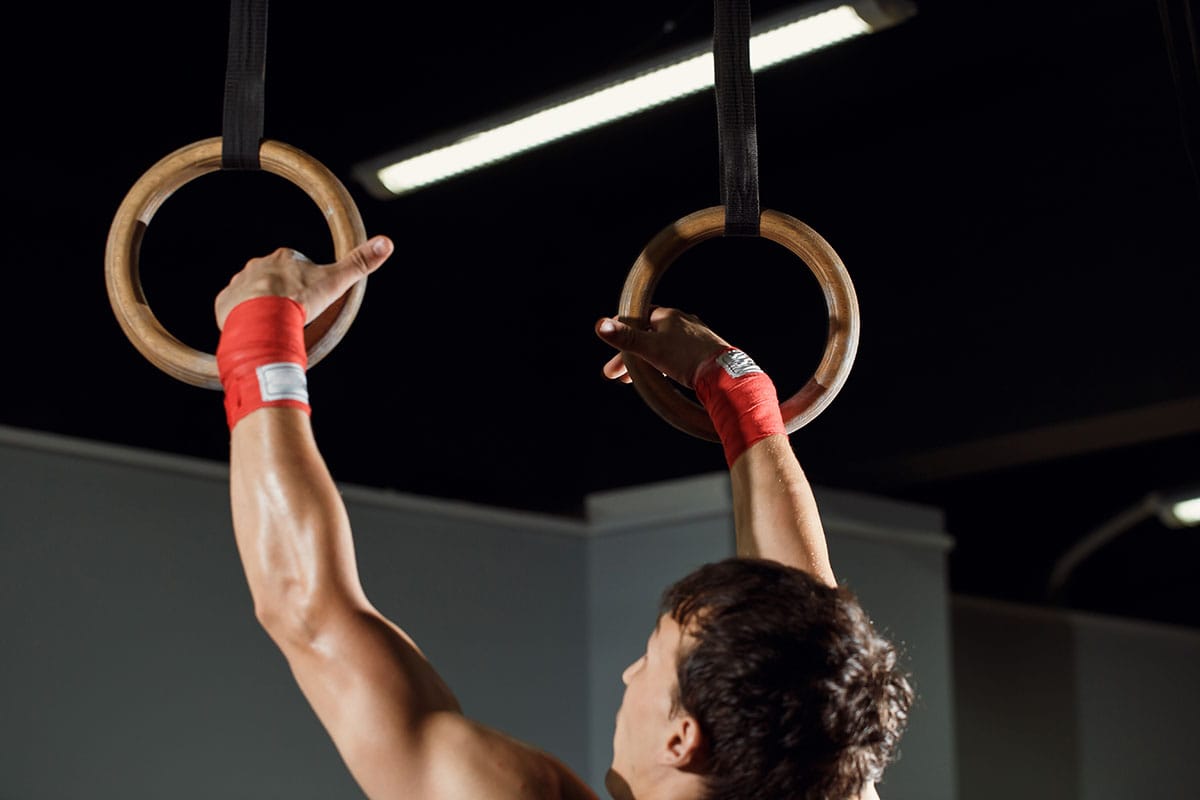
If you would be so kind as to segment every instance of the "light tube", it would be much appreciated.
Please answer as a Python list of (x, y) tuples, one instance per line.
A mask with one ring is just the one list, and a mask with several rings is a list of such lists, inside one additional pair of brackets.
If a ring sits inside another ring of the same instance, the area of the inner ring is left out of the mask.
[(1194, 497), (1189, 499), (1184, 500), (1173, 503), (1170, 508), (1171, 515), (1183, 526), (1190, 526), (1200, 524), (1200, 497)]
[[(496, 162), (595, 127), (639, 113), (712, 86), (715, 80), (712, 47), (705, 50), (694, 48), (687, 54), (639, 69), (623, 79), (613, 79), (591, 91), (577, 92), (569, 99), (548, 103), (526, 114), (509, 116), (508, 121), (479, 126), (474, 131), (412, 148), (355, 167), (354, 174), (378, 198), (394, 197)], [(750, 41), (751, 70), (758, 71), (844, 40), (890, 26), (916, 11), (907, 3), (860, 0), (854, 4), (848, 3), (812, 8), (800, 19), (794, 10), (789, 17), (766, 22)]]
[(1136, 504), (1114, 516), (1077, 542), (1058, 559), (1052, 570), (1049, 585), (1051, 596), (1055, 595), (1062, 588), (1077, 565), (1098, 549), (1145, 520), (1155, 517), (1168, 528), (1184, 528), (1200, 524), (1200, 492), (1193, 487), (1183, 491), (1176, 491), (1165, 495), (1153, 491)]

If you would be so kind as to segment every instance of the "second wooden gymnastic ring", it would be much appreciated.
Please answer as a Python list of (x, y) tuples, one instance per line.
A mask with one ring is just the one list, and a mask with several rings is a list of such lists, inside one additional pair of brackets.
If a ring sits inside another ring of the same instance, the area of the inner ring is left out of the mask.
[[(856, 356), (859, 336), (859, 312), (855, 290), (843, 262), (829, 244), (807, 224), (780, 212), (765, 209), (760, 216), (760, 235), (787, 248), (804, 262), (821, 284), (829, 316), (829, 331), (824, 355), (811, 379), (797, 392), (780, 404), (788, 434), (809, 423), (829, 405), (846, 381)], [(682, 253), (701, 242), (724, 234), (725, 210), (722, 205), (691, 213), (660, 231), (642, 251), (627, 277), (619, 304), (619, 316), (633, 326), (647, 327), (655, 288), (665, 271)], [(673, 426), (698, 438), (720, 441), (708, 415), (701, 406), (683, 395), (672, 381), (643, 360), (627, 353), (624, 361), (638, 393), (655, 412)]]
[[(124, 198), (110, 227), (105, 256), (106, 284), (111, 306), (123, 331), (145, 358), (166, 373), (188, 384), (220, 391), (215, 355), (193, 349), (168, 332), (153, 314), (145, 297), (139, 277), (139, 252), (148, 225), (161, 204), (182, 186), (203, 175), (221, 169), (222, 139), (216, 136), (187, 145), (164, 157), (141, 176)], [(272, 140), (263, 140), (259, 155), (262, 168), (300, 187), (315, 202), (329, 225), (338, 259), (367, 239), (359, 211), (346, 188), (325, 166), (297, 148)], [(364, 277), (304, 329), (309, 367), (320, 361), (344, 336), (361, 306), (366, 281)]]

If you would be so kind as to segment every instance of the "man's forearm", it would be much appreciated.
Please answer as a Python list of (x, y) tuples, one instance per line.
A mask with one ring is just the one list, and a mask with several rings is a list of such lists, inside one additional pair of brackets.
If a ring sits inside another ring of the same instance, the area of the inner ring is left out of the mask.
[(754, 444), (734, 462), (731, 471), (738, 555), (772, 559), (803, 569), (829, 585), (837, 585), (831, 566), (823, 528), (813, 493), (786, 435), (773, 435)]
[(292, 408), (264, 408), (242, 419), (233, 430), (231, 448), (231, 500), (235, 533), (241, 558), (259, 618), (269, 630), (281, 626), (288, 632), (310, 631), (331, 604), (368, 606), (357, 577), (350, 527), (343, 502), (314, 442), (308, 415)]
[(651, 312), (649, 329), (634, 328), (617, 318), (604, 318), (596, 324), (597, 335), (622, 352), (604, 366), (604, 375), (630, 383), (631, 379), (624, 362), (626, 352), (638, 355), (681, 384), (694, 388), (720, 439), (731, 474), (739, 555), (768, 558), (803, 569), (829, 585), (835, 585), (822, 526), (812, 491), (790, 445), (774, 385), (752, 359), (704, 326), (696, 316), (659, 306)]

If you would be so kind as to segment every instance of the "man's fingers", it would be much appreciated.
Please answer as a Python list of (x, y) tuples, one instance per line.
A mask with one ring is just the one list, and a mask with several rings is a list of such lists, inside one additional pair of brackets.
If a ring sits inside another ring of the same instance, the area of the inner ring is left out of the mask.
[(610, 379), (618, 380), (624, 383), (630, 383), (631, 379), (629, 375), (622, 354), (617, 354), (610, 359), (603, 367), (603, 372), (606, 377)]
[[(596, 324), (595, 329), (598, 336), (607, 343), (619, 350), (627, 350), (635, 346), (639, 332), (622, 322), (614, 318), (602, 318)], [(603, 367), (603, 373), (607, 378), (620, 381), (627, 384), (633, 382), (630, 377), (622, 354), (618, 353), (609, 360)]]
[[(667, 377), (686, 387), (692, 387), (696, 370), (707, 358), (728, 347), (727, 343), (704, 325), (695, 315), (674, 308), (654, 306), (650, 311), (648, 329), (644, 329), (635, 321), (632, 326), (617, 318), (601, 318), (596, 325), (596, 333), (601, 339), (622, 352), (623, 356), (635, 355)], [(631, 383), (624, 360), (614, 360), (605, 366), (605, 375)]]
[(680, 312), (673, 308), (654, 305), (650, 305), (649, 321), (652, 326), (664, 322)]

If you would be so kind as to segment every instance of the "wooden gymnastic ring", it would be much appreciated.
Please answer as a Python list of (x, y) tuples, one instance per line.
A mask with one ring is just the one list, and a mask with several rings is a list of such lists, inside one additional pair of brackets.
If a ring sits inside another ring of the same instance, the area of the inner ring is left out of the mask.
[[(821, 284), (829, 314), (829, 333), (823, 357), (811, 379), (794, 395), (780, 404), (787, 432), (791, 433), (810, 422), (830, 404), (847, 379), (858, 349), (859, 315), (856, 293), (847, 271), (839, 256), (819, 234), (801, 221), (777, 211), (763, 210), (760, 219), (760, 235), (787, 248), (806, 264)], [(722, 205), (691, 213), (660, 231), (643, 250), (626, 278), (619, 305), (619, 316), (629, 324), (643, 328), (648, 326), (652, 294), (664, 272), (682, 253), (701, 242), (724, 234), (725, 210)], [(643, 400), (660, 416), (675, 427), (700, 439), (720, 441), (706, 410), (677, 390), (675, 383), (641, 359), (626, 352), (625, 361), (630, 377)]]
[[(111, 306), (126, 336), (150, 362), (173, 377), (199, 387), (221, 390), (215, 356), (189, 347), (168, 332), (155, 317), (146, 300), (139, 277), (139, 253), (144, 234), (152, 218), (163, 202), (182, 186), (199, 177), (221, 169), (222, 139), (216, 136), (187, 145), (164, 157), (139, 178), (121, 203), (110, 228), (105, 255), (106, 284)], [(262, 169), (284, 178), (304, 190), (320, 209), (332, 233), (337, 258), (341, 258), (367, 238), (359, 211), (346, 188), (324, 165), (298, 149), (274, 140), (264, 140), (259, 148)], [(304, 329), (310, 367), (320, 361), (344, 336), (361, 306), (366, 281), (365, 276)]]

